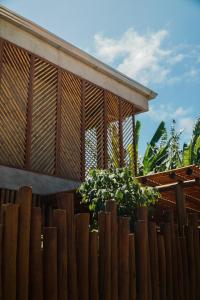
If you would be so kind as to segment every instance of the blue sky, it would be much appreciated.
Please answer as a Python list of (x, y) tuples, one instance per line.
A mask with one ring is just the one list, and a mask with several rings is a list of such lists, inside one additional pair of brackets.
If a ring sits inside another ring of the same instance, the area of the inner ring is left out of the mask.
[(116, 68), (136, 80), (146, 85), (158, 93), (158, 97), (150, 103), (150, 111), (138, 117), (142, 122), (142, 132), (140, 144), (140, 152), (144, 151), (146, 143), (150, 138), (161, 120), (164, 120), (169, 128), (172, 119), (176, 119), (178, 129), (184, 129), (182, 141), (187, 141), (191, 134), (193, 122), (200, 114), (200, 1), (196, 0), (122, 0), (84, 0), (59, 0), (55, 1), (49, 0), (35, 1), (15, 0), (0, 0), (2, 4), (31, 20)]

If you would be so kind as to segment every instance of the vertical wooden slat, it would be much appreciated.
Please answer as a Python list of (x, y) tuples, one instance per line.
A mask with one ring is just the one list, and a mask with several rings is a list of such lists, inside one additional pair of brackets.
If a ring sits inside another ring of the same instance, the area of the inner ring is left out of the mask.
[(117, 213), (117, 206), (116, 201), (112, 200), (110, 200), (106, 202), (106, 211), (111, 213), (111, 287), (112, 285), (111, 292), (111, 298), (117, 300), (118, 298), (118, 232)]
[(152, 296), (153, 300), (158, 300), (160, 299), (159, 288), (159, 271), (158, 258), (158, 254), (157, 235), (156, 224), (152, 222), (150, 222), (149, 225), (149, 246), (150, 256), (151, 274)]
[(111, 300), (111, 222), (110, 213), (106, 212), (107, 213), (101, 212), (99, 214), (99, 263), (100, 289), (100, 299), (103, 300)]
[(165, 245), (166, 263), (166, 285), (167, 299), (173, 300), (173, 272), (172, 268), (173, 264), (172, 257), (172, 250), (171, 239), (172, 241), (171, 232), (171, 228), (170, 223), (164, 223), (162, 227), (163, 234), (164, 238)]
[(82, 84), (81, 99), (82, 99), (81, 106), (81, 167), (81, 180), (84, 181), (85, 177), (85, 81), (86, 80), (82, 79)]
[(41, 209), (38, 207), (34, 207), (33, 209), (32, 207), (31, 221), (31, 225), (30, 246), (30, 273), (29, 292), (29, 296), (30, 300), (42, 300), (43, 298), (43, 268), (42, 259), (41, 238), (41, 227), (42, 223), (41, 216)]
[(119, 251), (119, 300), (129, 300), (129, 219), (126, 217), (120, 217), (119, 220), (118, 226), (119, 230), (118, 233), (119, 245), (118, 243)]
[(55, 152), (56, 150), (55, 157), (55, 173), (57, 176), (60, 172), (60, 150), (61, 132), (61, 98), (62, 80), (62, 72), (61, 68), (58, 68), (57, 83), (57, 108), (56, 125), (56, 147)]
[(137, 299), (140, 300), (148, 300), (148, 267), (147, 246), (147, 229), (146, 222), (144, 221), (139, 221), (135, 223), (135, 234), (136, 242), (135, 240), (136, 246), (136, 259), (137, 285)]
[(16, 286), (17, 280), (17, 251), (18, 229), (18, 222), (19, 206), (15, 204), (11, 204), (6, 207), (5, 211), (4, 222), (4, 226), (3, 249), (3, 264), (2, 268), (3, 272), (2, 271), (3, 279), (3, 299), (16, 300), (17, 284)]
[(119, 153), (120, 167), (123, 167), (124, 161), (123, 140), (123, 132), (122, 115), (122, 101), (119, 97), (119, 124)]
[(89, 266), (88, 262), (89, 258), (89, 214), (85, 213), (83, 213), (75, 216), (76, 236), (76, 242), (77, 264), (77, 275), (78, 283), (79, 299), (82, 300), (88, 300), (89, 294), (89, 269), (88, 271)]
[(76, 259), (75, 238), (74, 217), (74, 195), (69, 193), (64, 195), (60, 197), (58, 207), (66, 210), (67, 232), (67, 252), (68, 278), (68, 299), (71, 300), (76, 300), (78, 299), (77, 278), (77, 268)]
[(2, 253), (3, 245), (3, 238), (2, 240), (3, 236), (3, 226), (4, 225), (0, 224), (0, 299), (2, 299), (2, 287), (3, 289), (2, 282), (2, 261), (3, 257)]
[(103, 121), (104, 133), (103, 131), (104, 137), (104, 168), (106, 169), (108, 165), (108, 161), (107, 144), (107, 103), (106, 92), (104, 89), (103, 94), (104, 100), (103, 117)]
[(67, 277), (68, 273), (67, 272), (67, 233), (66, 216), (66, 212), (67, 211), (58, 209), (53, 211), (53, 226), (57, 228), (57, 257), (58, 257), (57, 261), (58, 287), (58, 300), (66, 300), (69, 298), (67, 297), (68, 291), (67, 286), (68, 282)]
[[(179, 291), (180, 299), (184, 299), (184, 288), (183, 279), (184, 281), (183, 276), (183, 266), (182, 255), (182, 251), (180, 243), (180, 239), (178, 235), (176, 240), (177, 242), (177, 258), (178, 266), (178, 270), (179, 278), (178, 276), (179, 286)], [(167, 266), (167, 262), (166, 260), (166, 264)]]
[(167, 300), (166, 289), (166, 265), (165, 250), (165, 246), (164, 239), (163, 235), (159, 234), (158, 235), (158, 249), (159, 265), (160, 283), (160, 299), (165, 300)]
[(91, 232), (90, 231), (89, 238), (90, 242), (89, 243), (89, 299), (92, 300), (99, 300), (99, 278), (98, 269), (99, 271), (98, 264), (99, 266), (98, 259), (98, 233), (95, 231)]
[(136, 273), (135, 256), (135, 239), (134, 234), (129, 234), (129, 299), (132, 300), (136, 300)]
[(44, 251), (44, 299), (53, 300), (57, 300), (57, 248), (57, 229), (53, 227), (45, 227), (44, 230), (44, 244), (43, 242)]
[(29, 187), (24, 187), (19, 190), (17, 196), (16, 203), (19, 204), (20, 209), (19, 210), (19, 219), (18, 242), (18, 248), (17, 277), (17, 298), (21, 300), (28, 300), (29, 275), (29, 259), (30, 237), (31, 214), (32, 198), (32, 189)]
[(187, 251), (186, 238), (184, 237), (180, 237), (180, 246), (182, 250), (182, 254), (183, 270), (183, 275), (184, 293), (184, 299), (186, 300), (190, 300), (189, 289), (189, 279), (188, 262)]
[(194, 240), (193, 227), (190, 223), (190, 225), (188, 225), (186, 233), (187, 239), (187, 245), (188, 259), (189, 275), (189, 279), (190, 295), (191, 299), (196, 299), (196, 292), (195, 294), (196, 288), (196, 273), (195, 259), (194, 244)]
[(26, 140), (25, 159), (25, 168), (27, 169), (31, 169), (31, 149), (32, 131), (32, 114), (33, 96), (33, 90), (34, 72), (34, 63), (35, 59), (34, 54), (31, 54), (30, 59), (30, 66), (29, 77), (28, 96), (27, 115), (27, 121), (26, 136)]

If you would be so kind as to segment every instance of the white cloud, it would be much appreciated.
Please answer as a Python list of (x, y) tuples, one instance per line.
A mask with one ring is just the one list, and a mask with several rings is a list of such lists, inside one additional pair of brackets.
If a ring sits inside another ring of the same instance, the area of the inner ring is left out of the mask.
[(185, 117), (187, 118), (181, 118), (179, 121), (179, 128), (183, 129), (185, 134), (187, 137), (191, 137), (192, 135), (192, 131), (194, 124), (195, 120), (190, 117)]
[(191, 136), (192, 132), (192, 130), (195, 120), (190, 116), (192, 111), (192, 108), (185, 108), (181, 106), (179, 107), (175, 107), (171, 104), (165, 105), (166, 104), (162, 104), (160, 105), (155, 105), (157, 106), (151, 105), (149, 109), (149, 110), (146, 114), (152, 121), (157, 122), (161, 122), (162, 120), (166, 122), (169, 122), (175, 119), (177, 123), (177, 127), (178, 129), (182, 129), (183, 131), (184, 136), (186, 139)]
[(200, 74), (197, 67), (189, 65), (185, 70), (180, 70), (178, 75), (173, 73), (175, 65), (179, 64), (189, 59), (195, 60), (195, 63), (198, 64), (198, 60), (200, 56), (199, 47), (198, 45), (192, 48), (185, 45), (173, 47), (167, 45), (169, 38), (169, 32), (166, 30), (160, 30), (156, 32), (148, 33), (142, 35), (132, 28), (130, 28), (118, 39), (107, 37), (102, 34), (96, 34), (94, 38), (95, 50), (95, 55), (107, 63), (111, 64), (120, 71), (144, 84), (154, 83), (158, 84), (165, 83), (173, 84), (183, 80), (193, 79)]

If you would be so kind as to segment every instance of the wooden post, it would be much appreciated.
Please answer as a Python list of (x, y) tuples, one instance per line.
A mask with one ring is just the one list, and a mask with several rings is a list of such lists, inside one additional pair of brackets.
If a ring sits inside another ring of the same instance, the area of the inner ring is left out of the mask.
[(42, 223), (41, 214), (41, 210), (39, 207), (35, 207), (33, 208), (32, 209), (31, 219), (30, 250), (30, 271), (29, 292), (29, 296), (30, 300), (43, 300), (43, 263), (42, 259), (41, 238), (41, 227)]
[(137, 285), (137, 299), (140, 300), (148, 300), (148, 266), (147, 247), (148, 239), (146, 222), (144, 221), (139, 221), (135, 223), (135, 235), (136, 241), (135, 239), (136, 247), (136, 259)]
[(179, 293), (180, 299), (184, 299), (185, 295), (184, 294), (183, 275), (183, 264), (182, 255), (182, 251), (180, 243), (180, 239), (178, 235), (176, 239), (177, 245), (177, 258), (178, 266), (178, 270), (179, 278), (178, 276), (179, 288)]
[(188, 225), (186, 233), (187, 239), (187, 243), (188, 259), (189, 279), (190, 295), (190, 299), (197, 299), (195, 291), (196, 291), (196, 272), (195, 259), (194, 244), (194, 240), (193, 227), (190, 223), (190, 225)]
[(111, 300), (111, 217), (110, 213), (106, 212), (100, 212), (99, 215), (99, 263), (100, 289), (100, 300)]
[(158, 300), (160, 299), (159, 288), (159, 271), (158, 256), (158, 252), (157, 235), (156, 224), (152, 222), (150, 222), (149, 225), (149, 251), (151, 271), (152, 295), (153, 300)]
[(57, 300), (57, 248), (57, 229), (53, 227), (45, 227), (44, 230), (44, 254), (43, 252), (44, 258), (44, 299), (53, 300)]
[(75, 216), (76, 232), (76, 242), (77, 264), (77, 275), (78, 281), (79, 299), (82, 300), (88, 300), (89, 296), (89, 243), (89, 214), (85, 213), (83, 213)]
[(125, 217), (120, 217), (119, 220), (118, 224), (119, 232), (118, 234), (119, 238), (119, 300), (129, 300), (129, 218)]
[(2, 292), (2, 287), (3, 289), (2, 282), (2, 266), (3, 254), (2, 256), (3, 242), (2, 244), (3, 240), (3, 226), (4, 225), (0, 224), (0, 299), (4, 299), (1, 297), (3, 297)]
[(186, 300), (190, 300), (189, 289), (189, 276), (188, 263), (187, 248), (186, 241), (185, 237), (180, 237), (180, 246), (182, 250), (182, 254), (183, 268), (183, 276), (184, 294), (184, 299)]
[(106, 211), (111, 213), (111, 288), (111, 299), (118, 299), (118, 232), (117, 213), (117, 206), (116, 201), (112, 200), (110, 200), (106, 202)]
[(180, 234), (183, 235), (183, 231), (184, 227), (185, 226), (187, 222), (186, 221), (186, 211), (185, 200), (184, 191), (183, 187), (181, 183), (178, 183), (176, 187), (176, 206), (178, 219), (179, 231)]
[(164, 238), (165, 247), (166, 263), (166, 287), (167, 299), (173, 300), (173, 272), (172, 268), (173, 264), (172, 257), (172, 245), (171, 240), (172, 242), (171, 231), (171, 227), (170, 223), (164, 223), (162, 227), (162, 230)]
[(98, 233), (95, 231), (91, 232), (90, 231), (89, 238), (90, 242), (89, 243), (89, 286), (89, 295), (91, 300), (99, 300), (99, 284), (98, 267), (99, 263), (98, 262)]
[(29, 79), (28, 96), (27, 120), (26, 139), (25, 161), (25, 168), (29, 170), (31, 169), (31, 150), (32, 132), (32, 116), (33, 98), (33, 90), (34, 74), (34, 70), (35, 58), (34, 54), (31, 54), (30, 61), (30, 68)]
[(129, 299), (132, 300), (136, 300), (136, 273), (135, 250), (135, 239), (134, 234), (129, 234)]
[(67, 235), (66, 216), (66, 212), (67, 211), (58, 209), (53, 211), (53, 226), (57, 228), (57, 258), (58, 256), (57, 263), (58, 284), (58, 300), (67, 300), (68, 298), (68, 291), (67, 286), (68, 282), (67, 277), (68, 273), (67, 272)]
[(17, 298), (21, 300), (28, 300), (29, 276), (29, 260), (30, 238), (31, 215), (32, 199), (32, 189), (29, 187), (22, 187), (19, 191), (17, 195), (16, 203), (19, 204), (19, 221), (18, 244), (18, 250), (17, 273)]
[(60, 209), (65, 209), (66, 211), (67, 236), (67, 255), (68, 275), (68, 290), (69, 300), (76, 300), (78, 299), (77, 278), (77, 270), (76, 257), (75, 238), (74, 217), (74, 194), (70, 193), (66, 194), (64, 194), (59, 197), (58, 201), (58, 205)]
[(3, 282), (3, 299), (16, 300), (17, 286), (17, 252), (18, 230), (18, 224), (19, 206), (15, 204), (11, 204), (6, 207), (5, 211), (4, 220), (4, 227), (3, 250), (3, 264), (2, 268)]
[(164, 239), (163, 235), (159, 234), (158, 237), (158, 249), (159, 265), (160, 283), (160, 299), (165, 300), (167, 300), (166, 289), (166, 265), (165, 250), (165, 246)]

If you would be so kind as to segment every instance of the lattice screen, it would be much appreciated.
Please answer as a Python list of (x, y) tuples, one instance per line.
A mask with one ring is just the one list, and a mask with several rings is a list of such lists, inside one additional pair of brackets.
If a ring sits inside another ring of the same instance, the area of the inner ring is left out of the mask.
[[(133, 105), (115, 95), (80, 78), (33, 55), (34, 63), (30, 65), (30, 53), (5, 41), (2, 59), (2, 71), (0, 75), (1, 84), (0, 119), (0, 164), (23, 168), (29, 166), (29, 164), (25, 165), (25, 156), (29, 161), (31, 170), (47, 174), (55, 174), (70, 179), (80, 180), (83, 176), (82, 172), (85, 168), (86, 177), (90, 168), (118, 167), (123, 164), (123, 158), (126, 165), (132, 165), (132, 159), (130, 152), (133, 141)], [(26, 134), (30, 133), (30, 139), (26, 139)], [(28, 98), (30, 106), (28, 111)]]
[(90, 168), (103, 168), (104, 154), (104, 140), (103, 131), (104, 127), (103, 117), (104, 101), (103, 90), (91, 84), (86, 82), (85, 89), (85, 161), (86, 177)]
[(11, 165), (17, 167), (24, 167), (25, 151), (26, 127), (26, 120), (28, 92), (29, 71), (30, 65), (30, 58), (27, 52), (20, 49), (8, 43), (4, 42), (4, 48), (2, 62), (1, 84), (0, 89), (0, 94), (1, 98), (0, 105), (0, 163), (6, 165)]
[(42, 60), (38, 58), (35, 59), (34, 74), (33, 97), (32, 127), (32, 147), (31, 152), (32, 170), (44, 173), (53, 174), (55, 170), (55, 153), (56, 131), (56, 113), (57, 91), (57, 69), (53, 66)]
[(119, 98), (108, 91), (106, 94), (107, 106), (107, 142), (108, 162), (108, 167), (119, 167), (120, 165), (120, 155), (119, 148), (120, 150), (119, 139)]
[(134, 123), (133, 116), (133, 105), (126, 101), (122, 100), (122, 123), (123, 135), (124, 163), (127, 166), (131, 167), (133, 170), (134, 172), (134, 154), (133, 137), (134, 131), (133, 133), (134, 126), (133, 121)]
[(61, 134), (60, 157), (60, 168), (61, 166), (60, 175), (65, 177), (75, 179), (80, 179), (81, 151), (81, 80), (77, 77), (69, 73), (62, 71), (62, 80), (61, 113)]

